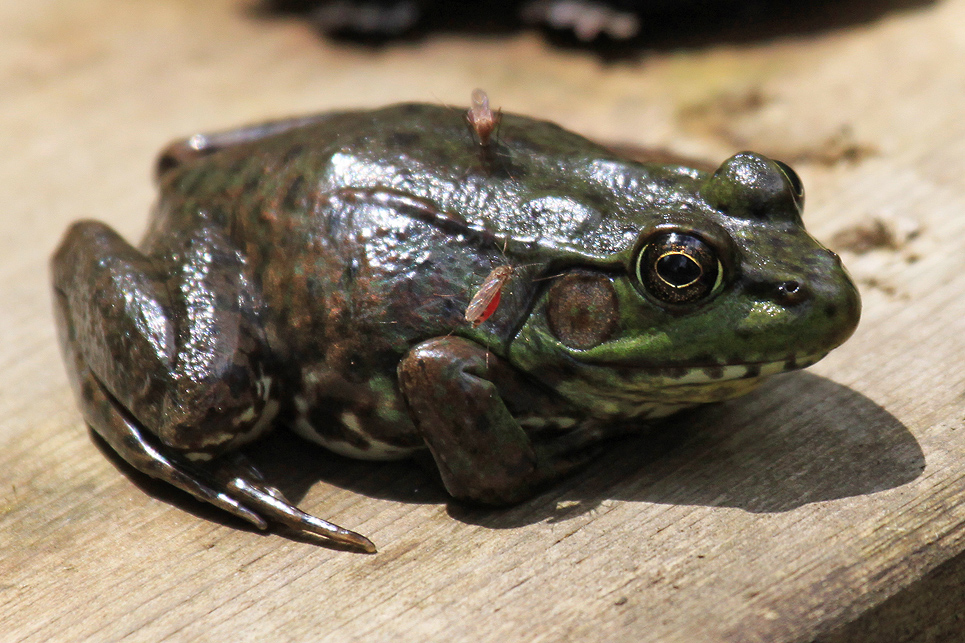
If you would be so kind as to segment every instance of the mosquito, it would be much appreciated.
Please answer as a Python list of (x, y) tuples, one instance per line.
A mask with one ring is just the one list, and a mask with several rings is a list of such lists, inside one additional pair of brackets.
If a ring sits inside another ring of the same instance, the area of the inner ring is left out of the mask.
[(483, 283), (473, 296), (468, 305), (465, 312), (465, 319), (475, 329), (488, 319), (497, 309), (500, 302), (502, 291), (505, 285), (516, 271), (512, 265), (502, 265), (494, 268), (485, 279)]

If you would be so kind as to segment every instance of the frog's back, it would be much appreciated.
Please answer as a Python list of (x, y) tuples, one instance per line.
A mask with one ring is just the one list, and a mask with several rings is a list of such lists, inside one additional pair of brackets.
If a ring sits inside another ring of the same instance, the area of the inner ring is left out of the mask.
[[(673, 200), (694, 190), (679, 190), (680, 184), (694, 183), (701, 173), (677, 166), (646, 166), (620, 160), (606, 149), (549, 122), (504, 114), (491, 151), (480, 146), (458, 109), (424, 104), (401, 104), (377, 110), (343, 112), (269, 124), (175, 143), (159, 161), (161, 197), (143, 249), (161, 254), (173, 239), (211, 226), (224, 231), (234, 242), (264, 295), (269, 336), (279, 354), (308, 363), (327, 363), (330, 370), (391, 370), (402, 353), (419, 341), (457, 331), (501, 354), (545, 282), (539, 279), (564, 264), (605, 258), (632, 246), (655, 199)], [(466, 328), (464, 313), (472, 294), (495, 266), (510, 263), (521, 268), (501, 299), (499, 314), (476, 330)]]
[[(642, 216), (658, 201), (689, 194), (703, 173), (677, 165), (647, 166), (622, 160), (605, 148), (549, 122), (508, 114), (501, 117), (492, 154), (486, 154), (467, 126), (461, 109), (429, 104), (401, 104), (377, 110), (337, 112), (210, 137), (213, 143), (202, 143), (195, 154), (183, 160), (164, 155), (161, 162), (162, 196), (180, 202), (193, 201), (230, 227), (234, 236), (246, 239), (270, 238), (284, 244), (294, 226), (313, 224), (323, 203), (344, 190), (379, 190), (413, 197), (436, 213), (429, 215), (422, 209), (414, 214), (437, 219), (433, 224), (511, 239), (519, 261), (529, 261), (538, 255), (567, 253), (600, 258), (621, 251), (639, 234)], [(218, 146), (218, 137), (230, 144)]]

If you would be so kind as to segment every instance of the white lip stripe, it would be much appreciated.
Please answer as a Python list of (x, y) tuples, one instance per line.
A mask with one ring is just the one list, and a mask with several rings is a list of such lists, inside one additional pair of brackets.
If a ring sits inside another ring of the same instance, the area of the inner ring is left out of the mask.
[(778, 374), (790, 370), (795, 370), (809, 366), (821, 359), (823, 355), (810, 355), (793, 358), (796, 364), (795, 369), (787, 369), (787, 359), (767, 363), (746, 365), (742, 364), (722, 366), (722, 377), (711, 377), (706, 371), (708, 367), (694, 367), (678, 378), (672, 378), (672, 385), (683, 384), (697, 384), (733, 380), (748, 377), (751, 372), (757, 372), (750, 377), (758, 377)]

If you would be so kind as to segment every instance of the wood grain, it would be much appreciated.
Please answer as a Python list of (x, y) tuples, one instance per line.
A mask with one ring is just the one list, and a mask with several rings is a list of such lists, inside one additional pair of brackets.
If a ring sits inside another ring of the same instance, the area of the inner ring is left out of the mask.
[[(3, 641), (160, 640), (744, 641), (856, 640), (872, 626), (900, 641), (955, 631), (962, 593), (951, 592), (965, 546), (965, 64), (965, 0), (885, 4), (869, 16), (861, 2), (834, 2), (859, 17), (830, 21), (814, 15), (739, 37), (703, 33), (678, 50), (665, 42), (610, 62), (589, 51), (556, 48), (534, 33), (440, 34), (374, 49), (323, 40), (310, 28), (289, 19), (269, 20), (234, 0), (67, 3), (50, 1), (0, 5), (0, 180), (5, 234), (0, 239), (0, 543), (0, 637)], [(73, 402), (56, 346), (49, 301), (47, 259), (70, 220), (99, 217), (133, 240), (143, 231), (153, 195), (150, 174), (155, 152), (170, 139), (203, 130), (330, 108), (419, 100), (464, 104), (475, 86), (486, 87), (496, 107), (550, 118), (605, 142), (658, 148), (717, 161), (747, 147), (794, 162), (809, 189), (806, 222), (816, 237), (836, 245), (862, 289), (865, 316), (854, 338), (810, 371), (781, 377), (744, 399), (689, 413), (611, 449), (600, 461), (519, 508), (489, 513), (450, 503), (434, 480), (411, 463), (354, 463), (280, 435), (250, 453), (307, 510), (369, 535), (381, 551), (370, 557), (325, 549), (278, 532), (261, 534), (133, 473), (90, 437)], [(931, 634), (915, 626), (917, 613), (932, 622)]]

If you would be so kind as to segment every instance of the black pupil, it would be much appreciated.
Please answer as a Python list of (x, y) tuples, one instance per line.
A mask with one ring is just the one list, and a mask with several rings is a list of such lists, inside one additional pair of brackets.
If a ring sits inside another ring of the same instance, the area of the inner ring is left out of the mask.
[(660, 277), (669, 284), (675, 287), (683, 287), (692, 284), (701, 276), (701, 268), (695, 261), (686, 255), (675, 253), (669, 253), (662, 256), (656, 261), (655, 268)]

